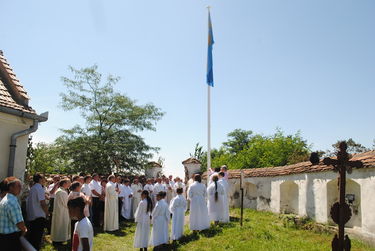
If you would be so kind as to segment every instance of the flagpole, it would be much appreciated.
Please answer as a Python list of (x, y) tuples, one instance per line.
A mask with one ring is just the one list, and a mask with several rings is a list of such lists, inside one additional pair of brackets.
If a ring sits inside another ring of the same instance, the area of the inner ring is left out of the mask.
[[(211, 88), (210, 84), (207, 84), (207, 129), (207, 186), (209, 183), (209, 175), (211, 168)], [(212, 29), (211, 25), (210, 16), (210, 6), (207, 6), (209, 18), (209, 33), (211, 28)]]
[(207, 148), (207, 185), (209, 182), (209, 174), (211, 167), (211, 86), (209, 85), (207, 85), (208, 89), (208, 93), (207, 114), (207, 134), (208, 136), (207, 141), (208, 139)]

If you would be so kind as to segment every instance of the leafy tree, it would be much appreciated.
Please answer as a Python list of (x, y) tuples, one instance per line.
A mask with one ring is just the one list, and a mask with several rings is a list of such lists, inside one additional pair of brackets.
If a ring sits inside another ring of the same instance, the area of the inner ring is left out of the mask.
[(201, 161), (202, 161), (203, 156), (208, 153), (204, 152), (206, 151), (203, 151), (203, 146), (199, 146), (201, 145), (198, 143), (196, 143), (194, 150), (194, 154), (190, 153), (190, 157), (197, 159)]
[(228, 137), (228, 141), (223, 143), (223, 145), (230, 153), (234, 154), (238, 153), (244, 149), (245, 149), (250, 140), (253, 133), (253, 132), (249, 130), (235, 129), (235, 130), (231, 132), (227, 135)]
[[(248, 131), (247, 138), (248, 141), (246, 145), (242, 145), (244, 141), (238, 140), (238, 145), (234, 144), (223, 144), (223, 146), (217, 150), (214, 150), (212, 156), (212, 167), (219, 166), (226, 164), (230, 169), (253, 168), (279, 166), (301, 162), (309, 159), (310, 147), (307, 143), (301, 136), (299, 132), (293, 135), (285, 135), (281, 130), (277, 130), (273, 135), (268, 136), (264, 136), (260, 134), (253, 134)], [(230, 138), (229, 142), (236, 142), (231, 138), (233, 134), (227, 134)], [(242, 149), (237, 152), (232, 149)], [(238, 129), (234, 134), (238, 135)]]
[[(347, 152), (350, 154), (355, 154), (370, 151), (370, 149), (366, 147), (361, 144), (356, 142), (351, 138), (347, 139), (349, 140), (346, 140), (348, 148), (347, 147)], [(344, 141), (342, 140), (340, 140), (331, 146), (333, 147), (335, 152), (337, 152), (339, 149), (340, 142)], [(335, 154), (334, 152), (333, 154)]]
[(60, 94), (61, 98), (61, 106), (65, 111), (78, 110), (81, 116), (85, 121), (85, 125), (77, 125), (70, 129), (62, 129), (63, 135), (56, 140), (57, 145), (62, 149), (61, 154), (66, 158), (71, 160), (72, 168), (78, 172), (94, 172), (109, 173), (114, 171), (119, 172), (138, 172), (142, 170), (144, 165), (147, 161), (158, 148), (147, 145), (142, 137), (136, 133), (146, 130), (155, 130), (155, 122), (161, 119), (163, 114), (160, 109), (151, 104), (141, 105), (137, 105), (136, 101), (131, 99), (125, 95), (114, 90), (114, 87), (120, 78), (110, 75), (104, 79), (98, 71), (98, 66), (94, 66), (81, 69), (69, 68), (73, 76), (71, 77), (62, 77), (62, 81), (67, 89), (66, 92)]
[(65, 159), (60, 156), (61, 150), (59, 147), (54, 144), (38, 143), (34, 146), (30, 136), (29, 141), (27, 157), (26, 174), (45, 173), (72, 173), (69, 169), (70, 164), (68, 160)]

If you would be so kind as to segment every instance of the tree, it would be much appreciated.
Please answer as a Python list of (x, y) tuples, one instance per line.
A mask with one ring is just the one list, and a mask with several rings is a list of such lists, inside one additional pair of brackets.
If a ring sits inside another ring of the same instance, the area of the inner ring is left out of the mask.
[(227, 135), (228, 137), (228, 141), (223, 143), (223, 145), (230, 153), (234, 154), (238, 153), (244, 149), (250, 141), (251, 140), (251, 136), (253, 132), (249, 130), (235, 129), (235, 130), (231, 132)]
[(197, 159), (200, 161), (202, 161), (202, 157), (207, 153), (204, 151), (203, 150), (203, 146), (199, 146), (201, 145), (198, 143), (196, 143), (194, 150), (194, 154), (190, 153), (190, 157)]
[[(350, 154), (354, 154), (366, 152), (371, 150), (370, 149), (366, 147), (361, 144), (356, 142), (351, 138), (348, 138), (350, 139), (346, 140), (348, 148), (347, 147), (347, 152)], [(340, 143), (344, 140), (340, 140), (331, 146), (333, 147), (335, 152), (336, 152), (340, 149), (339, 148)], [(332, 154), (334, 154), (333, 152)]]
[(29, 143), (27, 152), (27, 156), (26, 173), (30, 175), (30, 174), (41, 173), (71, 173), (72, 170), (69, 169), (70, 165), (69, 161), (61, 157), (61, 149), (54, 144), (40, 143), (33, 145), (32, 141), (32, 137), (29, 137)]
[(119, 77), (110, 75), (103, 79), (102, 75), (97, 71), (98, 67), (95, 65), (91, 67), (81, 69), (69, 68), (74, 77), (62, 77), (62, 81), (67, 89), (66, 92), (60, 94), (61, 98), (61, 107), (66, 111), (79, 110), (81, 116), (85, 121), (85, 126), (77, 125), (70, 129), (62, 129), (63, 135), (55, 141), (61, 147), (63, 156), (71, 160), (72, 167), (78, 172), (91, 172), (96, 171), (101, 173), (122, 172), (139, 172), (147, 161), (158, 148), (147, 145), (142, 137), (136, 133), (146, 130), (155, 130), (155, 122), (162, 118), (163, 112), (158, 108), (151, 104), (141, 105), (137, 105), (136, 101), (131, 99), (125, 95), (115, 91), (114, 86), (119, 82)]
[[(234, 139), (232, 135), (238, 135), (239, 130), (234, 131), (228, 135), (230, 144), (226, 142), (221, 148), (213, 150), (212, 159), (212, 167), (226, 165), (231, 169), (252, 168), (280, 166), (297, 163), (308, 160), (310, 153), (310, 147), (307, 143), (301, 136), (299, 132), (293, 135), (286, 135), (279, 129), (272, 135), (268, 136), (264, 136), (260, 134), (253, 134), (248, 131), (242, 131), (249, 133), (245, 134), (241, 133), (240, 135), (247, 135), (247, 137), (237, 137), (237, 139), (245, 139), (249, 141), (244, 145), (242, 140), (232, 140)], [(239, 142), (238, 146), (233, 142)]]

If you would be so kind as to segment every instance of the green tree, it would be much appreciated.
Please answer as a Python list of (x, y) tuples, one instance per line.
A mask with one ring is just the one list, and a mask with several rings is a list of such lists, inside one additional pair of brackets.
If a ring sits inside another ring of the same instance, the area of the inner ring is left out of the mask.
[[(248, 142), (245, 146), (242, 140), (236, 141), (240, 143), (238, 146), (234, 144), (232, 133), (228, 134), (230, 144), (225, 144), (218, 150), (213, 150), (212, 161), (212, 167), (226, 165), (231, 169), (252, 168), (280, 166), (297, 163), (308, 160), (310, 152), (310, 147), (307, 143), (301, 136), (299, 132), (293, 135), (286, 135), (279, 129), (272, 135), (268, 136), (264, 136), (260, 134), (253, 134), (248, 131), (247, 138)], [(232, 149), (243, 149), (239, 151), (235, 151)], [(238, 130), (233, 134), (237, 135)]]
[[(356, 142), (351, 138), (347, 139), (349, 140), (346, 140), (348, 146), (347, 151), (348, 153), (353, 154), (361, 153), (365, 152), (370, 151), (370, 149), (366, 147), (361, 144)], [(334, 155), (339, 149), (340, 142), (344, 141), (342, 140), (340, 140), (331, 146), (333, 147), (335, 152), (334, 153), (330, 152), (331, 155)]]
[(190, 153), (190, 157), (197, 159), (200, 161), (202, 161), (202, 157), (207, 153), (204, 151), (203, 150), (203, 146), (199, 146), (201, 145), (198, 143), (196, 143), (194, 150), (194, 154)]
[(61, 147), (64, 158), (72, 160), (71, 165), (76, 171), (91, 172), (95, 171), (103, 173), (118, 172), (139, 172), (147, 161), (158, 148), (147, 145), (142, 137), (136, 133), (146, 130), (155, 130), (155, 122), (162, 118), (163, 112), (158, 108), (151, 104), (141, 105), (137, 105), (136, 101), (131, 99), (125, 95), (114, 90), (114, 87), (120, 78), (110, 75), (104, 79), (98, 71), (98, 66), (94, 66), (81, 69), (69, 68), (73, 76), (61, 78), (67, 90), (59, 95), (62, 97), (61, 106), (65, 111), (78, 110), (85, 122), (85, 126), (77, 125), (70, 129), (62, 129), (63, 135), (55, 141)]
[(38, 143), (33, 145), (31, 137), (29, 139), (29, 143), (27, 157), (26, 173), (30, 175), (30, 174), (41, 173), (71, 173), (72, 170), (69, 169), (70, 165), (69, 161), (61, 157), (61, 150), (56, 144)]
[(251, 139), (253, 132), (249, 130), (235, 129), (235, 130), (231, 132), (227, 135), (228, 137), (228, 141), (223, 143), (223, 145), (230, 153), (234, 154), (238, 153), (247, 147), (248, 144)]

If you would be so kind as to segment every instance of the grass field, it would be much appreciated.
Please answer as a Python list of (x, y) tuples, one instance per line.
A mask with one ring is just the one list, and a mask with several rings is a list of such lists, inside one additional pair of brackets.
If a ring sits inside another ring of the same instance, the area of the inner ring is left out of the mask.
[[(231, 212), (232, 223), (224, 224), (220, 226), (211, 226), (211, 228), (198, 234), (193, 234), (186, 225), (185, 235), (179, 242), (171, 244), (161, 250), (203, 251), (206, 250), (228, 250), (249, 251), (253, 250), (262, 251), (275, 250), (322, 251), (330, 250), (330, 243), (333, 235), (323, 231), (305, 230), (290, 223), (278, 215), (267, 212), (258, 212), (253, 210), (245, 209), (244, 214), (244, 224), (241, 229), (239, 222), (239, 210), (234, 208)], [(97, 233), (94, 239), (94, 251), (102, 251), (133, 250), (133, 242), (135, 227), (135, 223), (121, 223), (121, 230), (111, 233)], [(375, 249), (367, 245), (356, 240), (352, 240), (352, 251), (375, 251)], [(41, 250), (58, 250), (62, 251), (69, 250), (68, 247), (61, 247), (57, 249), (48, 244)]]

